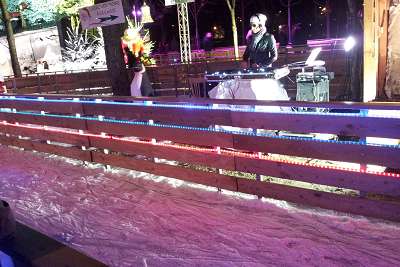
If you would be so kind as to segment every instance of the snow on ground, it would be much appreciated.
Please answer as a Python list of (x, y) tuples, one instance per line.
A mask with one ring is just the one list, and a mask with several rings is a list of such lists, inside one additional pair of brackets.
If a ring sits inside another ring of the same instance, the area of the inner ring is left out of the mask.
[(100, 167), (85, 167), (81, 163), (57, 157), (0, 146), (0, 197), (10, 202), (18, 220), (111, 266), (400, 266), (400, 224), (386, 222), (313, 209), (297, 208), (289, 204), (277, 206), (269, 202), (235, 196), (192, 187), (186, 183), (132, 171), (121, 172), (105, 171)]

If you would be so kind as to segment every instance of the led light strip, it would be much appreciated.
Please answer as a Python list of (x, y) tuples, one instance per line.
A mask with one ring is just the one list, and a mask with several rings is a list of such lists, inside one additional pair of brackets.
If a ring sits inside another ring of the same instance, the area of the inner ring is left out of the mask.
[[(185, 104), (166, 104), (154, 103), (151, 101), (129, 100), (134, 102), (124, 102), (97, 100), (99, 99), (89, 100), (80, 100), (78, 97), (71, 100), (65, 99), (46, 99), (42, 97), (33, 98), (8, 96), (0, 96), (0, 101), (3, 100), (30, 101), (37, 102), (62, 103), (74, 103), (93, 104), (100, 103), (110, 105), (144, 106), (190, 109), (205, 110), (225, 110), (239, 112), (269, 113), (278, 114), (298, 115), (323, 116), (357, 117), (386, 118), (400, 119), (398, 116), (386, 116), (375, 114), (372, 115), (367, 112), (351, 113), (339, 113), (310, 111), (295, 111), (291, 112), (285, 111), (268, 111), (258, 110), (253, 106), (251, 107), (241, 108), (236, 104), (213, 104), (213, 106)], [(258, 105), (256, 106), (269, 107), (277, 107), (275, 106), (266, 106)], [(252, 106), (247, 104), (240, 104), (246, 106)], [(320, 107), (315, 107), (315, 109), (323, 109)], [(311, 108), (309, 107), (298, 107), (301, 108)], [(350, 108), (340, 108), (343, 109), (352, 109)], [(283, 107), (287, 109), (291, 107)]]
[(41, 114), (43, 113), (24, 112), (18, 111), (14, 112), (10, 111), (1, 111), (0, 109), (0, 113), (15, 114), (48, 117), (63, 118), (81, 120), (94, 121), (114, 123), (118, 123), (132, 125), (136, 125), (152, 127), (175, 129), (181, 129), (186, 130), (207, 132), (222, 133), (230, 134), (251, 136), (266, 137), (276, 139), (296, 141), (309, 142), (315, 142), (337, 144), (352, 145), (375, 146), (393, 148), (400, 148), (400, 145), (374, 144), (369, 144), (364, 140), (358, 142), (352, 141), (348, 141), (326, 140), (305, 138), (289, 136), (277, 136), (272, 134), (264, 133), (256, 133), (252, 131), (247, 132), (243, 131), (230, 131), (222, 129), (216, 129), (204, 128), (188, 126), (184, 126), (169, 124), (151, 123), (147, 122), (135, 121), (122, 120), (101, 118), (95, 117), (81, 117), (79, 113), (75, 116), (71, 115)]
[(336, 166), (329, 166), (318, 164), (303, 163), (289, 160), (275, 159), (273, 157), (264, 155), (259, 155), (259, 153), (247, 153), (243, 152), (224, 149), (211, 148), (191, 147), (181, 145), (139, 140), (128, 140), (124, 138), (111, 136), (112, 135), (100, 135), (84, 133), (74, 132), (65, 130), (53, 129), (44, 128), (43, 126), (30, 126), (10, 123), (4, 122), (0, 122), (0, 125), (5, 125), (14, 127), (48, 131), (48, 132), (63, 133), (80, 136), (95, 137), (105, 139), (117, 140), (122, 142), (142, 144), (163, 147), (173, 148), (182, 150), (206, 153), (212, 153), (238, 157), (244, 158), (265, 160), (266, 161), (278, 163), (282, 163), (313, 168), (327, 169), (343, 171), (348, 172), (363, 173), (391, 177), (400, 178), (400, 174), (385, 172), (369, 171), (371, 170), (345, 168)]

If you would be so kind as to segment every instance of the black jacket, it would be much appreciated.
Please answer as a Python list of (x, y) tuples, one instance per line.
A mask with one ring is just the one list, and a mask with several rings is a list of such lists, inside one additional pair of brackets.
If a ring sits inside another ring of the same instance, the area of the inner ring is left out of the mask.
[(260, 66), (264, 66), (264, 67), (268, 66), (278, 59), (278, 55), (276, 41), (272, 34), (266, 32), (255, 46), (253, 44), (254, 40), (254, 36), (252, 37), (250, 42), (246, 48), (245, 53), (244, 51), (243, 59), (247, 61), (248, 60), (250, 61), (250, 65), (256, 64)]

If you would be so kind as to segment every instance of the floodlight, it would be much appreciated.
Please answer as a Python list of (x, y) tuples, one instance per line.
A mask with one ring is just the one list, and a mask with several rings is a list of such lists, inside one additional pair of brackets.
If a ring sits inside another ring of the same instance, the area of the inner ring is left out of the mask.
[(345, 40), (344, 45), (344, 49), (347, 53), (348, 52), (353, 49), (356, 44), (356, 39), (354, 37), (350, 36)]

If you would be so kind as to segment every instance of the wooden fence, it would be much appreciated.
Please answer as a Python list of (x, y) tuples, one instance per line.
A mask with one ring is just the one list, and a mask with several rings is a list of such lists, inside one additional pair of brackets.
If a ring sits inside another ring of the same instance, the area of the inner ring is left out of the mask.
[[(1, 95), (0, 100), (0, 143), (77, 159), (146, 172), (229, 190), (362, 215), (400, 221), (400, 175), (395, 173), (370, 171), (370, 165), (386, 166), (392, 170), (400, 169), (400, 145), (377, 145), (366, 142), (366, 137), (400, 139), (400, 104), (369, 104), (278, 102), (257, 101), (201, 100), (194, 102), (180, 102), (170, 99), (97, 98), (69, 96), (19, 96)], [(341, 137), (323, 141), (316, 132)], [(269, 111), (264, 108), (280, 106), (286, 111)], [(376, 116), (377, 110), (383, 110), (391, 116)], [(242, 127), (237, 129), (222, 128), (217, 125)], [(299, 107), (310, 108), (301, 112)], [(324, 112), (311, 111), (316, 109)]]
[[(29, 94), (33, 93), (42, 94), (86, 94), (91, 95), (112, 94), (110, 77), (107, 70), (76, 73), (36, 74), (38, 75), (19, 78), (10, 78), (6, 80), (6, 86), (11, 93), (24, 94)], [(188, 77), (193, 74), (202, 75), (207, 71), (211, 72), (232, 69), (240, 69), (245, 67), (244, 61), (226, 60), (224, 61), (208, 61), (194, 62), (190, 64), (157, 65), (147, 67), (147, 71), (157, 95), (174, 95), (186, 93), (188, 89)], [(327, 70), (335, 73), (335, 77), (331, 82), (330, 91), (331, 99), (335, 99), (339, 96), (344, 94), (346, 89), (346, 58), (343, 50), (336, 50), (332, 49), (322, 51), (319, 58), (326, 61), (326, 66)], [(274, 66), (280, 66), (294, 62), (303, 61), (309, 56), (309, 47), (298, 47), (291, 49), (281, 49), (278, 60)], [(289, 95), (293, 97), (296, 95), (296, 71), (292, 71), (288, 77), (281, 80), (284, 86), (288, 91)], [(132, 78), (132, 71), (127, 70), (129, 76)]]
[(44, 73), (17, 78), (6, 79), (5, 83), (8, 92), (12, 93), (27, 94), (61, 94), (59, 93), (68, 94), (82, 94), (97, 95), (112, 92), (110, 87), (111, 81), (107, 70), (100, 70), (98, 71), (92, 71), (73, 73)]

